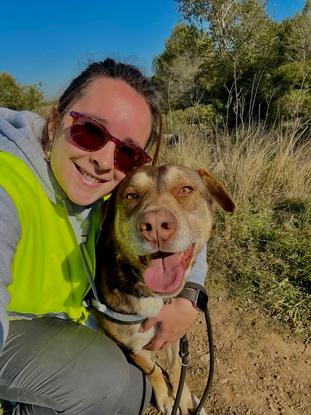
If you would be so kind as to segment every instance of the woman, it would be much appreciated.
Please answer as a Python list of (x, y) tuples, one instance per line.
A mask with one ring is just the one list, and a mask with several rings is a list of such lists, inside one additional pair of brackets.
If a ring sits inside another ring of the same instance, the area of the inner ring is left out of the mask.
[[(88, 312), (81, 303), (90, 286), (80, 250), (81, 243), (85, 245), (89, 269), (94, 270), (94, 246), (98, 228), (98, 211), (102, 201), (130, 171), (151, 160), (146, 152), (155, 142), (159, 142), (160, 126), (160, 113), (154, 90), (148, 80), (133, 66), (107, 59), (92, 64), (70, 83), (46, 122), (34, 114), (0, 109), (0, 348), (0, 399), (17, 402), (13, 414), (51, 415), (56, 414), (141, 414), (151, 397), (150, 386), (140, 371), (128, 362), (118, 347), (101, 333), (87, 327)], [(156, 323), (159, 328), (155, 337), (148, 347), (154, 351), (181, 337), (191, 326), (197, 313), (188, 300), (181, 298), (164, 307), (156, 319), (147, 320), (140, 329), (147, 330)], [(205, 255), (204, 251), (196, 264), (192, 280), (202, 283), (206, 272)]]

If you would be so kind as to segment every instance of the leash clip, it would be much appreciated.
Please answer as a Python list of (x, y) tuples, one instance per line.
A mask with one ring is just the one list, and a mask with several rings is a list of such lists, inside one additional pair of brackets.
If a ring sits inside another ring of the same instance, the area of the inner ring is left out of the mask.
[(186, 335), (181, 338), (180, 343), (179, 355), (181, 359), (181, 365), (186, 367), (187, 366), (190, 364), (190, 356), (188, 346), (188, 340), (186, 336)]

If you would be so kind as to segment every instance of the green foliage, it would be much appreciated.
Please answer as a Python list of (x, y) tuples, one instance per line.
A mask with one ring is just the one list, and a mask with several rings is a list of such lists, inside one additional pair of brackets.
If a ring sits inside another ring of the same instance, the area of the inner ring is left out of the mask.
[(43, 92), (35, 85), (26, 85), (28, 86), (19, 85), (16, 81), (10, 74), (4, 73), (0, 73), (0, 106), (9, 108), (15, 110), (36, 110), (42, 106), (44, 102), (43, 97)]
[(292, 90), (285, 93), (281, 98), (276, 101), (274, 105), (280, 113), (281, 117), (284, 118), (284, 117), (288, 119), (293, 117), (293, 115), (298, 117), (304, 120), (311, 120), (311, 98), (310, 91), (302, 90)]
[(281, 85), (280, 86), (286, 90), (289, 88), (296, 89), (310, 89), (311, 85), (311, 60), (309, 61), (301, 61), (289, 63), (283, 65), (278, 68), (275, 73), (279, 78), (278, 80)]
[(307, 1), (302, 13), (298, 14), (292, 19), (285, 20), (281, 26), (283, 31), (283, 37), (284, 43), (283, 45), (285, 58), (289, 61), (305, 61), (311, 59), (311, 6), (309, 1)]
[(293, 200), (288, 200), (266, 209), (255, 212), (244, 212), (236, 216), (231, 229), (231, 236), (235, 242), (227, 254), (231, 259), (231, 263), (227, 264), (228, 270), (226, 274), (231, 283), (230, 287), (233, 295), (252, 298), (263, 310), (274, 318), (291, 326), (297, 334), (302, 334), (306, 339), (311, 339), (311, 329), (309, 324), (311, 317), (311, 247), (310, 243), (311, 233), (311, 200), (306, 199), (301, 201)]
[(165, 111), (184, 110), (200, 105), (213, 107), (213, 112), (225, 121), (226, 127), (237, 127), (253, 120), (264, 120), (273, 124), (276, 117), (300, 117), (307, 122), (309, 118), (310, 95), (309, 76), (311, 69), (311, 6), (308, 0), (302, 12), (292, 18), (280, 23), (272, 20), (268, 15), (265, 2), (260, 0), (176, 0), (182, 15), (189, 24), (178, 24), (167, 42), (164, 51), (154, 61), (154, 81), (161, 90)]
[(275, 70), (272, 74), (275, 86), (275, 90), (278, 89), (278, 96), (271, 109), (280, 114), (282, 118), (298, 117), (305, 121), (311, 120), (311, 60), (307, 61), (296, 61), (282, 65)]
[(180, 9), (186, 18), (191, 19), (198, 23), (205, 22), (209, 34), (213, 42), (214, 49), (216, 54), (220, 59), (226, 56), (227, 62), (231, 64), (232, 68), (237, 71), (242, 71), (245, 66), (251, 65), (258, 61), (258, 56), (270, 56), (271, 40), (270, 32), (272, 23), (268, 16), (264, 6), (259, 0), (245, 0), (241, 1), (229, 0), (195, 1), (179, 0)]
[(215, 121), (216, 113), (212, 105), (204, 105), (198, 104), (198, 105), (187, 108), (183, 110), (182, 109), (173, 111), (170, 114), (171, 118), (171, 122), (173, 126), (177, 124), (193, 125), (194, 124), (196, 125), (203, 124), (207, 125)]
[(10, 403), (6, 401), (1, 401), (0, 399), (0, 415), (11, 415), (13, 412), (14, 407)]
[(189, 26), (181, 23), (176, 25), (170, 37), (167, 41), (165, 46), (165, 50), (163, 54), (161, 54), (161, 59), (155, 59), (155, 66), (163, 64), (168, 64), (172, 62), (178, 56), (187, 54), (191, 57), (198, 56), (206, 56), (206, 50), (210, 48), (211, 42), (208, 36), (201, 30), (193, 26)]
[(184, 24), (177, 24), (166, 44), (164, 52), (153, 60), (154, 75), (153, 80), (157, 87), (162, 92), (164, 110), (168, 110), (172, 108), (184, 108), (190, 106), (198, 101), (199, 91), (194, 80), (198, 72), (200, 66), (211, 52), (211, 42), (208, 36), (201, 30), (192, 26), (188, 26)]

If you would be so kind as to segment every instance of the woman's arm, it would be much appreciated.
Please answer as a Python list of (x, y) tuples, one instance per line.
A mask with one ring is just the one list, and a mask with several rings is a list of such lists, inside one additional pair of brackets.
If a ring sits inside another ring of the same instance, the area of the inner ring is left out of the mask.
[(207, 256), (207, 246), (206, 244), (200, 252), (195, 262), (191, 271), (191, 273), (187, 280), (187, 281), (192, 282), (194, 282), (203, 286), (204, 288), (205, 283), (205, 279), (208, 271)]
[(8, 317), (6, 311), (10, 298), (7, 288), (12, 279), (11, 270), (11, 266), (18, 242), (20, 238), (21, 231), (18, 214), (15, 206), (11, 199), (3, 188), (0, 185), (0, 350), (3, 348), (8, 331)]

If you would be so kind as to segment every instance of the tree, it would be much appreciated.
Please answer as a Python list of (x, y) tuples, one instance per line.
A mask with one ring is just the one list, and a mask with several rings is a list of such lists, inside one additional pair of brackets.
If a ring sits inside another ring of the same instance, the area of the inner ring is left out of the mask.
[[(188, 21), (205, 29), (212, 41), (214, 53), (213, 60), (206, 60), (201, 67), (199, 82), (203, 89), (207, 92), (206, 96), (210, 103), (212, 96), (221, 107), (228, 120), (234, 120), (236, 125), (246, 117), (252, 116), (261, 109), (263, 118), (273, 95), (269, 78), (266, 74), (266, 69), (274, 66), (278, 59), (278, 39), (277, 35), (278, 25), (270, 19), (267, 13), (265, 2), (258, 0), (177, 0), (181, 12)], [(266, 111), (262, 111), (265, 105)]]
[(19, 85), (14, 78), (10, 74), (6, 73), (0, 73), (0, 106), (9, 108), (15, 110), (35, 110), (39, 108), (44, 102), (43, 97), (43, 93), (37, 85)]
[(153, 80), (162, 94), (165, 109), (184, 108), (190, 106), (198, 99), (199, 93), (195, 83), (195, 78), (201, 65), (211, 52), (211, 42), (208, 36), (202, 31), (193, 26), (189, 26), (185, 24), (178, 24), (174, 29), (170, 37), (166, 43), (164, 52), (155, 58), (153, 62), (154, 75)]
[[(176, 0), (180, 10), (187, 23), (177, 25), (166, 43), (163, 53), (154, 60), (154, 80), (162, 93), (166, 110), (178, 110), (179, 117), (190, 116), (199, 108), (203, 114), (217, 114), (217, 120), (224, 119), (228, 127), (238, 127), (241, 123), (261, 120), (274, 122), (276, 115), (297, 115), (305, 120), (310, 116), (311, 26), (311, 0), (307, 0), (301, 13), (281, 23), (272, 20), (268, 15), (265, 0)], [(203, 115), (205, 120), (213, 117)]]
[(267, 13), (264, 1), (256, 0), (177, 0), (181, 12), (186, 20), (202, 27), (206, 30), (212, 40), (214, 51), (221, 57), (231, 58), (226, 62), (231, 64), (237, 71), (242, 71), (244, 67), (257, 61), (258, 57), (269, 56), (271, 50), (274, 46), (271, 37), (271, 31), (273, 24)]
[(281, 50), (284, 58), (271, 74), (271, 80), (278, 91), (276, 99), (273, 105), (274, 113), (278, 113), (282, 117), (290, 118), (291, 117), (299, 117), (304, 121), (310, 121), (311, 117), (311, 0), (307, 0), (301, 13), (297, 13), (293, 18), (287, 19), (280, 24), (280, 30), (279, 34), (282, 41)]
[(284, 45), (284, 54), (288, 62), (299, 61), (304, 61), (311, 60), (311, 1), (308, 0), (305, 5), (302, 13), (297, 14), (294, 18), (285, 20), (282, 24), (283, 35)]

